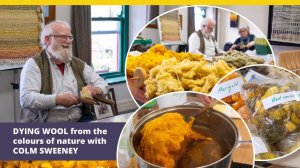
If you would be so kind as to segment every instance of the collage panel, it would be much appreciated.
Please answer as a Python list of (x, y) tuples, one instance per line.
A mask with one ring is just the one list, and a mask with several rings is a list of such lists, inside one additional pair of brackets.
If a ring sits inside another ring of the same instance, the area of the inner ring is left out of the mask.
[[(0, 11), (0, 117), (1, 133), (6, 140), (11, 137), (12, 130), (5, 132), (6, 125), (14, 124), (14, 130), (18, 128), (16, 137), (27, 140), (35, 134), (35, 130), (50, 126), (54, 132), (51, 138), (61, 138), (55, 132), (74, 126), (81, 130), (97, 127), (101, 131), (110, 126), (108, 142), (114, 141), (113, 145), (95, 145), (92, 149), (85, 146), (78, 149), (88, 151), (86, 155), (72, 159), (65, 159), (67, 154), (61, 154), (55, 159), (48, 159), (51, 155), (36, 155), (27, 160), (25, 143), (18, 144), (19, 153), (8, 159), (0, 159), (0, 168), (56, 168), (67, 167), (71, 168), (160, 167), (191, 167), (246, 168), (250, 167), (281, 168), (296, 168), (300, 165), (299, 134), (300, 116), (298, 86), (300, 70), (299, 20), (300, 6), (294, 5), (246, 6), (205, 6), (107, 5), (51, 5), (5, 6), (1, 5)], [(56, 64), (40, 74), (39, 70), (41, 65), (30, 58), (45, 52), (51, 62)], [(81, 65), (77, 57), (87, 63), (77, 71), (69, 63), (70, 56)], [(6, 148), (13, 146), (2, 143), (0, 156), (7, 158), (12, 152)], [(27, 129), (27, 124), (18, 124), (21, 115), (22, 122), (44, 122)], [(61, 95), (65, 100), (53, 103), (54, 95)], [(34, 94), (46, 94), (47, 100), (36, 98)], [(46, 74), (49, 69), (53, 72), (54, 81)], [(47, 86), (35, 87), (40, 79)], [(30, 131), (27, 135), (21, 133), (23, 129)], [(67, 148), (77, 148), (71, 142)], [(62, 66), (54, 58), (66, 63)], [(83, 83), (76, 80), (83, 78)], [(85, 135), (83, 140), (90, 139)], [(70, 140), (73, 135), (67, 135)]]
[[(126, 62), (126, 73), (129, 90), (139, 106), (148, 101), (146, 107), (153, 98), (170, 92), (189, 91), (208, 93), (214, 98), (219, 98), (225, 103), (233, 108), (243, 119), (250, 130), (255, 152), (255, 167), (297, 167), (299, 139), (297, 138), (298, 122), (296, 112), (298, 98), (296, 93), (289, 93), (291, 97), (297, 97), (291, 101), (293, 105), (285, 105), (285, 111), (274, 106), (276, 112), (266, 112), (264, 116), (260, 114), (248, 113), (249, 109), (253, 110), (260, 102), (252, 102), (243, 96), (237, 86), (251, 80), (246, 77), (241, 77), (239, 73), (232, 73), (237, 70), (243, 71), (243, 67), (258, 65), (259, 73), (255, 73), (252, 78), (259, 76), (265, 76), (269, 73), (275, 73), (270, 77), (278, 80), (272, 83), (283, 88), (287, 88), (280, 81), (285, 77), (290, 78), (284, 81), (294, 81), (287, 86), (297, 90), (298, 76), (289, 72), (284, 73), (282, 69), (278, 71), (274, 68), (259, 68), (262, 64), (269, 65), (279, 65), (298, 74), (298, 53), (299, 46), (294, 40), (298, 37), (290, 34), (295, 31), (292, 26), (296, 18), (298, 6), (269, 6), (269, 28), (262, 31), (250, 21), (258, 23), (255, 18), (238, 8), (227, 6), (233, 12), (220, 7), (202, 6), (182, 7), (160, 15), (141, 31), (131, 46)], [(201, 45), (201, 36), (199, 36), (196, 48), (192, 41), (200, 26), (200, 32), (210, 29), (211, 37), (216, 37), (216, 48), (212, 48), (214, 55), (206, 53)], [(218, 65), (220, 60), (227, 64), (220, 66), (224, 69), (218, 67), (209, 69), (207, 65)], [(221, 78), (223, 82), (230, 84), (225, 84), (221, 90), (215, 90), (220, 86), (215, 86)], [(233, 8), (253, 19), (251, 21), (236, 13)], [(258, 99), (264, 99), (270, 96), (272, 85), (271, 89)], [(218, 44), (223, 47), (223, 54), (218, 54), (219, 48)], [(141, 164), (139, 161), (140, 157), (138, 152), (138, 164), (145, 166), (143, 157)], [(216, 82), (211, 78), (211, 74), (219, 77)], [(271, 46), (265, 35), (270, 39), (270, 32), (272, 32)], [(282, 30), (285, 23), (292, 25), (285, 28), (289, 30)], [(121, 149), (121, 154), (126, 156), (128, 161), (128, 154)], [(293, 111), (287, 111), (290, 106), (294, 107)], [(129, 157), (137, 153), (130, 151)], [(192, 62), (200, 63), (204, 60), (208, 63), (197, 64)], [(284, 22), (285, 16), (291, 17)], [(157, 26), (157, 30), (152, 30), (153, 26)], [(188, 14), (188, 21), (183, 21)], [(202, 22), (196, 19), (203, 17)], [(230, 18), (228, 23), (223, 20)], [(239, 36), (234, 35), (235, 30)], [(131, 143), (131, 148), (136, 149)], [(260, 82), (266, 82), (259, 78)], [(134, 134), (132, 129), (130, 135)], [(175, 98), (170, 101), (177, 101)], [(208, 22), (212, 19), (212, 24)], [(274, 42), (278, 40), (282, 43)], [(221, 75), (223, 69), (225, 73)], [(218, 93), (223, 96), (218, 97)], [(121, 163), (126, 163), (122, 159)], [(230, 40), (234, 41), (231, 45)], [(123, 150), (125, 145), (123, 141)], [(204, 67), (201, 71), (200, 67)]]
[(205, 94), (194, 92), (175, 92), (163, 95), (153, 99), (139, 108), (126, 124), (121, 134), (118, 145), (117, 156), (118, 166), (122, 168), (133, 167), (179, 167), (215, 167), (219, 168), (232, 167), (253, 167), (254, 159), (254, 151), (249, 131), (245, 124), (238, 114), (229, 106)]
[(251, 22), (244, 17), (233, 12), (220, 7), (202, 6), (191, 6), (187, 7), (183, 7), (164, 13), (153, 20), (149, 25), (157, 24), (158, 29), (152, 29), (147, 26), (142, 29), (130, 48), (126, 61), (126, 75), (129, 89), (136, 102), (140, 105), (155, 97), (166, 93), (178, 91), (194, 91), (204, 93), (209, 93), (213, 87), (223, 76), (236, 69), (244, 66), (256, 64), (274, 64), (274, 58), (269, 44), (263, 33)]
[(256, 164), (262, 164), (265, 162), (274, 163), (287, 166), (292, 165), (292, 161), (297, 157), (297, 151), (299, 148), (299, 116), (299, 85), (300, 79), (296, 74), (281, 67), (276, 66), (256, 65), (245, 67), (246, 68), (241, 68), (225, 77), (212, 89), (211, 96), (218, 98), (225, 102), (238, 112), (245, 122), (250, 130), (254, 146), (255, 154)]
[[(0, 108), (0, 119), (2, 140), (0, 168), (61, 168), (106, 167), (117, 168), (114, 145), (116, 145), (123, 124), (130, 116), (130, 112), (134, 111), (137, 107), (126, 88), (125, 79), (121, 80), (121, 84), (111, 80), (106, 74), (122, 77), (124, 63), (120, 60), (126, 56), (128, 39), (128, 23), (124, 24), (125, 20), (129, 18), (129, 6), (122, 5), (114, 6), (109, 5), (105, 6), (89, 5), (82, 6), (66, 5), (46, 5), (8, 6), (0, 5), (0, 12)], [(83, 136), (70, 132), (74, 128), (82, 132), (86, 131), (91, 133)], [(109, 148), (104, 155), (94, 155), (95, 152)], [(61, 141), (52, 145), (47, 144), (47, 139), (52, 139), (56, 142)], [(98, 135), (93, 129), (97, 129), (107, 135)], [(42, 130), (48, 126), (52, 133), (46, 133)], [(105, 19), (96, 23), (92, 20), (100, 17)], [(7, 126), (14, 127), (5, 132)], [(125, 27), (127, 31), (119, 31)], [(92, 139), (95, 143), (88, 143)], [(104, 143), (97, 141), (104, 139)], [(117, 17), (120, 21), (115, 22)], [(120, 13), (125, 13), (121, 17)], [(107, 25), (103, 26), (104, 21)]]

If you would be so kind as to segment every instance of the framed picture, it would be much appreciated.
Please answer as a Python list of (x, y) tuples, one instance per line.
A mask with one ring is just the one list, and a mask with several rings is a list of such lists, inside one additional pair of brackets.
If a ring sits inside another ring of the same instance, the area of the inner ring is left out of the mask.
[(181, 40), (180, 29), (181, 31), (181, 24), (180, 17), (178, 13), (178, 11), (173, 11), (159, 17), (158, 20), (158, 26), (161, 43), (164, 44), (168, 45), (173, 44), (182, 43)]
[(106, 96), (103, 97), (98, 95), (94, 97), (97, 102), (94, 106), (95, 115), (96, 119), (99, 119), (108, 117), (116, 115), (118, 115), (118, 111), (116, 101), (115, 93), (113, 88), (109, 88), (109, 90)]
[(112, 107), (113, 109), (112, 105), (101, 103), (97, 105), (94, 105), (95, 114), (95, 118), (96, 120), (109, 117), (113, 116), (113, 111)]
[(55, 20), (55, 15), (56, 15), (55, 13), (56, 9), (55, 11), (55, 6), (53, 5), (45, 5), (47, 6), (42, 6), (44, 19), (45, 23), (46, 24), (50, 22)]
[(238, 28), (238, 24), (239, 16), (237, 14), (231, 12), (230, 15), (230, 27), (236, 28), (237, 26)]
[(292, 5), (285, 5), (281, 6), (269, 6), (269, 10), (268, 31), (268, 37), (270, 44), (275, 45), (296, 46), (300, 46), (300, 24), (299, 20), (300, 12), (300, 6)]
[[(145, 27), (149, 28), (158, 29), (158, 26), (157, 19), (154, 20)], [(182, 31), (182, 16), (180, 13), (179, 17), (180, 23), (180, 28)]]

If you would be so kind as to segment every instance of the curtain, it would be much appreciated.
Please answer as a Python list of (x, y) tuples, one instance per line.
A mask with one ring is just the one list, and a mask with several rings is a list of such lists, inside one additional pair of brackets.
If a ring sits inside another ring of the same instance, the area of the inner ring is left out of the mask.
[(91, 6), (80, 6), (74, 5), (76, 6), (72, 6), (72, 31), (74, 38), (75, 36), (73, 43), (73, 50), (74, 56), (78, 57), (84, 61), (89, 65), (91, 65)]
[(195, 20), (194, 7), (189, 7), (188, 10), (188, 34), (187, 38), (189, 38), (190, 35), (194, 32), (195, 32)]

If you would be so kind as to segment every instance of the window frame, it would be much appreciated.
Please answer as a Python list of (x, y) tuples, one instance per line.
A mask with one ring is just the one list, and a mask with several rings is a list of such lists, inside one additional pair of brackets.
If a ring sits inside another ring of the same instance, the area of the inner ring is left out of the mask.
[[(114, 72), (98, 73), (102, 78), (107, 79), (120, 77), (125, 76), (125, 62), (128, 49), (129, 45), (128, 38), (129, 40), (129, 6), (127, 5), (123, 5), (122, 8), (122, 12), (120, 16), (118, 17), (97, 17), (91, 18), (91, 22), (96, 21), (120, 21), (120, 39), (119, 43), (120, 47), (119, 62), (119, 72)], [(91, 35), (91, 36), (94, 34), (92, 30)]]

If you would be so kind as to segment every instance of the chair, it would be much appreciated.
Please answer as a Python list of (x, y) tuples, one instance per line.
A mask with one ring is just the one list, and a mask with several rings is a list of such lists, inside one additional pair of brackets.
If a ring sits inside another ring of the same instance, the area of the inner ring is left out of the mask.
[(293, 51), (288, 51), (280, 52), (279, 55), (279, 66), (280, 66), (287, 69), (292, 71), (298, 75), (300, 75), (300, 50), (291, 50)]
[(82, 103), (83, 101), (87, 106), (89, 113), (86, 115), (91, 117), (91, 120), (95, 120), (107, 117), (108, 117), (112, 116), (108, 114), (111, 114), (112, 112), (113, 116), (119, 115), (118, 110), (116, 102), (115, 93), (113, 88), (110, 88), (107, 94), (103, 96), (104, 95), (98, 95), (94, 96), (94, 99), (81, 99)]
[(188, 52), (188, 44), (182, 44), (178, 45), (178, 48), (176, 50), (176, 52), (180, 53), (181, 52)]
[(95, 100), (99, 101), (100, 102), (111, 106), (113, 115), (118, 115), (118, 111), (116, 102), (115, 93), (113, 88), (109, 88), (107, 95), (104, 97), (96, 95), (98, 96), (95, 96)]
[(223, 51), (224, 50), (225, 51), (229, 51), (231, 47), (233, 44), (234, 43), (228, 42), (226, 43), (225, 43)]

